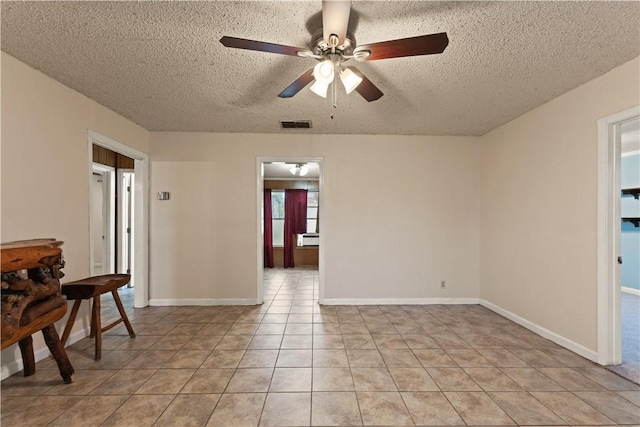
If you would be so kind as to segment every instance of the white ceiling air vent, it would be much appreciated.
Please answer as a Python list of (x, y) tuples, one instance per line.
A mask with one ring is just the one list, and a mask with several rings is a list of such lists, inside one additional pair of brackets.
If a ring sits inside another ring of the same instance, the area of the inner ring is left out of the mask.
[(313, 126), (312, 125), (311, 121), (307, 120), (304, 120), (300, 121), (280, 121), (281, 127), (283, 129), (309, 129)]

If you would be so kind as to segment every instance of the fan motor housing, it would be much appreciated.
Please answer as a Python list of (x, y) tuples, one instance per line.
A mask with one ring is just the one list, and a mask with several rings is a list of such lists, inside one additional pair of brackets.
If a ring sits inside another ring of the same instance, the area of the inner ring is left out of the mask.
[[(315, 55), (324, 56), (331, 53), (331, 48), (328, 43), (324, 40), (322, 27), (313, 34), (311, 48)], [(347, 33), (344, 42), (336, 47), (336, 52), (342, 56), (346, 55), (351, 57), (356, 46), (356, 41), (354, 35), (351, 33)], [(348, 58), (342, 60), (346, 61)]]

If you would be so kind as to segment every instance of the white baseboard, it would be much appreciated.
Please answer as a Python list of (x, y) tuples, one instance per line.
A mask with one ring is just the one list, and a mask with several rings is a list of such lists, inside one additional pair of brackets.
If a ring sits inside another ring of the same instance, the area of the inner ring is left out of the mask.
[(621, 287), (621, 291), (627, 293), (640, 296), (640, 290), (634, 288), (624, 287), (625, 286)]
[(149, 299), (149, 306), (203, 306), (226, 305), (257, 305), (256, 300), (254, 299), (235, 299), (230, 298), (226, 299)]
[(480, 305), (542, 336), (565, 348), (574, 352), (592, 361), (597, 363), (597, 352), (587, 348), (569, 339), (536, 324), (496, 305), (488, 301), (480, 299)]
[[(24, 367), (20, 352), (18, 350), (16, 359), (7, 363), (3, 359), (0, 371), (0, 379), (3, 380), (18, 372), (20, 372)], [(85, 329), (81, 329), (71, 334), (70, 335), (67, 341), (66, 347), (88, 336), (90, 332), (88, 327)], [(50, 356), (50, 352), (48, 347), (44, 346), (38, 350), (34, 351), (34, 356), (36, 363)]]
[(479, 304), (479, 299), (475, 298), (334, 298), (336, 299), (326, 298), (319, 303), (325, 305), (436, 305), (440, 304), (444, 305), (459, 304)]

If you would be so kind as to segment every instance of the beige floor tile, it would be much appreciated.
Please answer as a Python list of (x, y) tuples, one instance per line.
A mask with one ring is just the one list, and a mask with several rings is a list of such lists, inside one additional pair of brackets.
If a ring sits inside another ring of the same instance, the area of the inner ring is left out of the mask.
[[(163, 337), (159, 335), (139, 335), (134, 338), (126, 340), (115, 349), (121, 351), (132, 350), (145, 350), (151, 347), (151, 346)], [(93, 352), (93, 339), (92, 342), (92, 347), (85, 348), (85, 351)]]
[(347, 334), (343, 335), (343, 339), (344, 345), (346, 349), (377, 349), (376, 345), (371, 335), (367, 334)]
[(347, 349), (346, 353), (348, 358), (348, 362), (351, 367), (384, 367), (386, 366), (382, 357), (378, 350), (365, 350)]
[(565, 389), (555, 382), (534, 368), (501, 368), (502, 372), (508, 376), (524, 389), (528, 391), (564, 391)]
[(283, 335), (287, 325), (283, 323), (261, 323), (255, 333), (257, 335)]
[(313, 335), (284, 335), (280, 348), (283, 349), (313, 349)]
[(444, 394), (451, 403), (458, 413), (468, 425), (482, 425), (486, 426), (491, 425), (513, 425), (515, 424), (511, 418), (484, 392), (445, 392)]
[(640, 391), (616, 391), (616, 393), (624, 398), (638, 406), (640, 406)]
[(244, 355), (245, 350), (227, 350), (217, 349), (212, 351), (209, 356), (205, 360), (200, 367), (203, 368), (236, 368)]
[(560, 425), (564, 423), (562, 419), (557, 416), (527, 392), (490, 392), (489, 395), (518, 425)]
[(247, 349), (253, 337), (252, 335), (225, 335), (220, 341), (216, 347), (216, 349)]
[(195, 335), (204, 327), (204, 323), (183, 323), (176, 326), (168, 332), (168, 335), (186, 335), (191, 336)]
[(310, 425), (311, 415), (311, 393), (268, 393), (260, 421), (260, 426), (306, 426)]
[(255, 335), (249, 344), (248, 349), (251, 350), (264, 350), (269, 349), (276, 350), (280, 348), (282, 341), (283, 335)]
[(231, 328), (227, 331), (227, 335), (248, 335), (252, 336), (256, 331), (259, 325), (260, 324), (254, 323), (236, 323), (231, 326)]
[(163, 366), (163, 368), (192, 368), (196, 369), (200, 367), (210, 354), (211, 352), (207, 350), (186, 350), (178, 350)]
[(601, 367), (583, 367), (581, 368), (575, 368), (574, 370), (610, 390), (640, 390), (640, 385), (634, 383), (624, 378)]
[(194, 373), (195, 369), (160, 369), (153, 374), (134, 394), (177, 394), (184, 386)]
[(385, 363), (389, 367), (422, 367), (421, 363), (420, 363), (411, 350), (393, 350), (381, 349), (380, 352)]
[(312, 399), (312, 425), (319, 426), (358, 426), (362, 425), (362, 420), (355, 392), (314, 392)]
[(408, 350), (409, 348), (403, 339), (402, 336), (396, 333), (397, 334), (391, 335), (392, 334), (384, 335), (372, 334), (373, 339), (378, 349), (383, 350)]
[(341, 323), (340, 326), (341, 334), (346, 335), (370, 335), (369, 330), (364, 322), (362, 323)]
[(313, 349), (344, 349), (344, 343), (341, 335), (336, 335), (325, 334), (321, 335), (313, 335)]
[(462, 338), (455, 334), (451, 332), (445, 332), (441, 333), (435, 333), (430, 335), (436, 342), (439, 346), (445, 349), (464, 348), (470, 348), (470, 345), (465, 342)]
[(354, 391), (354, 384), (350, 368), (313, 368), (313, 392), (336, 391)]
[(612, 425), (616, 423), (586, 403), (575, 395), (569, 392), (530, 392), (534, 397), (566, 422), (572, 425)]
[(435, 367), (458, 367), (457, 363), (442, 349), (423, 349), (418, 350), (414, 350), (413, 352), (420, 362), (422, 366), (426, 368)]
[(177, 426), (184, 427), (197, 427), (204, 426), (207, 422), (213, 411), (220, 397), (220, 394), (201, 394), (197, 395), (178, 395), (171, 403), (153, 426), (156, 427), (173, 427)]
[(195, 372), (181, 390), (180, 393), (196, 393), (215, 394), (224, 392), (235, 370), (233, 369), (208, 369), (202, 368), (195, 371)]
[(515, 355), (526, 362), (530, 366), (538, 368), (553, 367), (564, 367), (564, 364), (539, 350), (533, 349), (511, 348), (510, 351)]
[(266, 392), (268, 391), (273, 371), (273, 368), (249, 368), (247, 369), (237, 369), (231, 379), (227, 387), (226, 392), (233, 393), (251, 393)]
[(278, 355), (278, 350), (247, 350), (245, 353), (238, 366), (240, 368), (254, 368), (267, 367), (274, 368)]
[(134, 395), (121, 405), (112, 415), (107, 418), (101, 426), (108, 427), (131, 427), (134, 419), (136, 427), (152, 426), (158, 419), (173, 400), (175, 396), (171, 395)]
[(444, 395), (440, 392), (401, 392), (402, 397), (413, 419), (417, 425), (431, 426), (450, 425), (465, 425), (463, 421)]
[(424, 368), (398, 368), (390, 367), (389, 371), (399, 391), (437, 391), (440, 390)]
[(351, 371), (356, 392), (357, 391), (374, 391), (378, 392), (389, 391), (398, 391), (394, 381), (387, 368), (352, 368)]
[(541, 351), (555, 359), (559, 361), (564, 365), (568, 367), (595, 367), (594, 363), (582, 357), (577, 354), (563, 348), (542, 348)]
[(116, 372), (109, 378), (91, 392), (90, 395), (112, 395), (133, 394), (150, 378), (156, 373), (157, 369), (138, 369), (136, 370), (121, 370)]
[(481, 391), (482, 389), (474, 382), (470, 376), (465, 373), (463, 369), (459, 368), (427, 368), (427, 372), (435, 381), (442, 391)]
[(312, 368), (277, 368), (274, 370), (269, 390), (269, 392), (311, 392)]
[(313, 331), (313, 325), (310, 323), (288, 323), (284, 333), (287, 335), (312, 335)]
[(423, 333), (421, 334), (414, 334), (402, 335), (402, 338), (408, 347), (413, 350), (420, 349), (430, 349), (439, 348), (439, 345), (430, 337)]
[[(336, 318), (336, 322), (314, 323), (313, 328), (313, 335), (321, 335), (328, 334), (330, 335), (341, 334), (340, 324), (338, 323)], [(314, 321), (315, 322), (315, 318)]]
[(611, 392), (576, 392), (575, 394), (581, 399), (603, 414), (617, 423), (622, 424), (629, 424), (640, 425), (640, 408), (627, 400)]
[(461, 367), (465, 368), (470, 367), (470, 368), (479, 367), (492, 367), (492, 364), (477, 351), (474, 349), (449, 349), (445, 352)]
[(312, 367), (312, 349), (307, 349), (297, 350), (280, 350), (277, 358), (276, 367)]
[(345, 350), (325, 349), (314, 349), (312, 354), (313, 360), (313, 367), (349, 367), (349, 362)]
[(208, 323), (199, 331), (197, 335), (210, 335), (221, 336), (225, 335), (227, 331), (231, 328), (232, 324), (216, 323)]
[(130, 397), (127, 395), (120, 395), (118, 396), (88, 396), (81, 400), (64, 413), (54, 420), (49, 426), (54, 427), (75, 427), (98, 426), (104, 421), (119, 407)]
[(572, 391), (597, 390), (601, 390), (604, 388), (597, 383), (589, 379), (571, 368), (540, 368), (539, 371), (566, 389)]
[(398, 392), (357, 392), (357, 397), (364, 425), (389, 426), (414, 425), (407, 408)]
[(5, 416), (5, 414), (2, 415), (2, 425), (16, 427), (33, 427), (44, 426), (71, 408), (81, 400), (81, 396), (39, 396), (36, 401), (38, 407), (24, 408), (28, 410), (15, 411), (11, 412)]
[[(45, 394), (48, 395), (87, 395), (110, 377), (117, 371), (111, 370), (83, 370), (81, 371), (76, 371), (73, 377), (73, 382), (70, 384), (60, 384), (49, 389)], [(4, 394), (4, 387), (2, 391)]]
[(524, 389), (497, 368), (463, 368), (466, 373), (485, 391), (521, 391)]
[(134, 359), (122, 367), (125, 369), (143, 369), (160, 368), (170, 359), (174, 356), (177, 350), (145, 350)]
[(222, 338), (222, 335), (197, 335), (190, 338), (181, 349), (196, 350), (207, 350), (212, 351), (217, 345)]
[[(113, 351), (106, 351), (102, 352), (102, 357), (99, 361), (94, 361), (85, 369), (114, 369), (112, 370), (120, 369), (138, 356), (142, 351), (131, 351), (133, 350), (125, 351), (115, 350)], [(90, 353), (90, 358), (93, 360), (94, 354), (92, 349)], [(77, 369), (83, 369), (75, 365), (73, 365)], [(75, 363), (72, 359), (72, 364)]]
[(147, 347), (154, 350), (179, 350), (192, 338), (187, 335), (166, 335), (155, 342), (151, 346)]
[[(238, 394), (226, 394), (222, 395), (211, 416), (206, 427), (216, 427), (220, 426), (233, 427), (257, 426), (262, 412), (266, 396), (266, 393), (242, 393)], [(238, 408), (243, 408), (239, 412)]]
[(388, 334), (394, 335), (398, 333), (394, 326), (386, 319), (382, 321), (376, 320), (372, 322), (367, 322), (365, 323), (371, 334), (375, 334), (379, 335)]
[(507, 349), (483, 348), (478, 348), (477, 351), (489, 361), (493, 366), (498, 367), (528, 367), (528, 365), (521, 359), (517, 357)]

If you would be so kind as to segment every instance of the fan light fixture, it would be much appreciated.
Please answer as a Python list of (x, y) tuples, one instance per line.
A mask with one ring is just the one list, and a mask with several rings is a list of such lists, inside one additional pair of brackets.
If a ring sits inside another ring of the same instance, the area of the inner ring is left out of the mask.
[(314, 68), (313, 75), (316, 81), (314, 83), (310, 88), (313, 92), (322, 97), (326, 98), (329, 85), (333, 82), (334, 78), (334, 64), (329, 60), (325, 60), (318, 63)]
[(345, 88), (347, 94), (349, 94), (361, 83), (363, 79), (351, 70), (345, 67), (340, 74), (340, 78)]
[(308, 166), (305, 164), (297, 164), (289, 170), (292, 175), (304, 176), (307, 175), (308, 171)]

